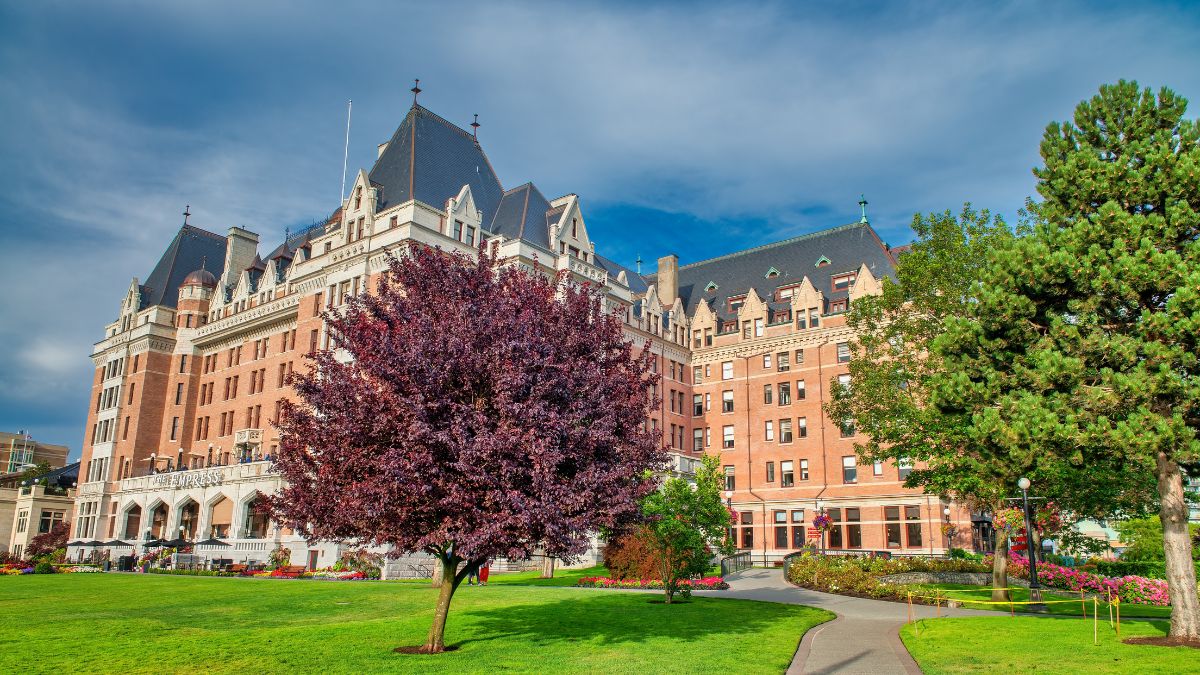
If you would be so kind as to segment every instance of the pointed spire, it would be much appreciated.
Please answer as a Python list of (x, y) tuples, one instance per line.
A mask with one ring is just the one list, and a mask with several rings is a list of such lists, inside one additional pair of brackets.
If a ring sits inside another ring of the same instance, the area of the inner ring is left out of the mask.
[(186, 205), (185, 210), (182, 215), (184, 215), (184, 226), (188, 225), (188, 219), (190, 216), (190, 205)]
[(478, 114), (474, 114), (474, 121), (470, 125), (473, 129), (472, 136), (473, 134), (473, 138), (477, 140), (477, 135), (478, 129), (481, 125), (478, 122)]
[(417, 99), (418, 95), (423, 91), (419, 86), (419, 77), (415, 81), (414, 87), (409, 90), (413, 93), (413, 105), (416, 106), (417, 104)]
[(201, 271), (205, 270), (207, 257), (205, 254), (202, 258)]
[(868, 222), (867, 212), (866, 208), (869, 202), (865, 199), (865, 195), (860, 194), (860, 199), (857, 204), (860, 206), (862, 215), (859, 222), (863, 224), (867, 224)]
[(641, 274), (641, 266), (643, 261), (639, 254), (636, 259), (635, 264), (636, 262), (636, 270), (639, 275)]

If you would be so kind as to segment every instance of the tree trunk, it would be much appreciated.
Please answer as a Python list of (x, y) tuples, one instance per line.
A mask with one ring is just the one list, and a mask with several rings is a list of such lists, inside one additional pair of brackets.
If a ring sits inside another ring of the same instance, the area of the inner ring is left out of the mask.
[(1003, 530), (995, 530), (996, 541), (994, 551), (992, 575), (992, 601), (1010, 601), (1009, 592), (1001, 589), (1008, 589), (1008, 577), (1007, 572), (1009, 551), (1007, 537)]
[(434, 617), (423, 651), (427, 653), (440, 653), (444, 651), (444, 632), (451, 601), (458, 584), (457, 574), (458, 560), (449, 556), (442, 559), (439, 572), (441, 577), (441, 585)]
[(541, 575), (541, 578), (546, 579), (554, 578), (555, 568), (555, 558), (546, 554), (543, 560)]
[(1191, 543), (1188, 527), (1188, 509), (1182, 482), (1182, 475), (1179, 465), (1160, 451), (1157, 457), (1157, 483), (1160, 500), (1160, 519), (1162, 524), (1168, 594), (1171, 602), (1171, 614), (1170, 637), (1200, 640), (1200, 601), (1197, 596), (1196, 576), (1191, 556)]
[(672, 603), (673, 596), (673, 592), (671, 580), (671, 571), (672, 567), (668, 556), (664, 555), (664, 560), (662, 578), (665, 596), (664, 603), (668, 605)]

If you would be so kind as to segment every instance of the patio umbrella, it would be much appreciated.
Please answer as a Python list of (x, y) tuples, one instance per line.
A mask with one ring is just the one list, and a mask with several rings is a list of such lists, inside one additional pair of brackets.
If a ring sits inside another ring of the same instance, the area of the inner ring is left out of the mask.
[(92, 548), (104, 545), (102, 541), (92, 540), (78, 544), (81, 546), (88, 547), (92, 547)]
[(107, 546), (128, 547), (133, 545), (121, 540), (116, 539), (109, 541), (100, 545)]
[(85, 542), (81, 540), (76, 540), (67, 543), (68, 548), (69, 547), (74, 546), (80, 546), (84, 545)]
[(149, 548), (161, 547), (167, 543), (166, 541), (160, 538), (153, 539), (142, 542), (142, 545)]
[(164, 546), (177, 548), (187, 546), (191, 543), (185, 539), (181, 538), (177, 538), (163, 543)]
[(196, 543), (195, 546), (203, 546), (226, 547), (233, 546), (226, 542), (219, 539), (214, 538), (210, 538)]

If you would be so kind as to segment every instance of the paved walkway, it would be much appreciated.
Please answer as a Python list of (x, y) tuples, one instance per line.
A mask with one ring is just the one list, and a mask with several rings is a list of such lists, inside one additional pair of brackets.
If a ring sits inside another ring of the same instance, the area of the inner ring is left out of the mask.
[[(840, 596), (799, 588), (785, 581), (781, 569), (750, 569), (726, 578), (731, 588), (727, 591), (697, 592), (702, 596), (746, 599), (813, 606), (835, 612), (837, 619), (814, 628), (805, 635), (787, 672), (791, 675), (803, 673), (827, 673), (889, 675), (920, 674), (920, 670), (899, 639), (898, 632), (907, 619), (907, 604)], [(992, 612), (958, 609), (949, 610), (943, 607), (940, 616), (995, 616)], [(918, 618), (934, 618), (938, 612), (934, 607), (914, 605), (914, 615)]]

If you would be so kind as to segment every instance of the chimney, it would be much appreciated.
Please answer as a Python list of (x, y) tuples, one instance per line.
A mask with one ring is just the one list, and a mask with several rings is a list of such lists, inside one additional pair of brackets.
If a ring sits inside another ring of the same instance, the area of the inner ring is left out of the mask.
[(256, 254), (259, 238), (257, 234), (236, 226), (230, 228), (227, 235), (227, 245), (224, 270), (222, 276), (222, 287), (235, 283), (240, 273), (253, 263)]
[(672, 306), (677, 298), (678, 286), (678, 257), (675, 253), (658, 258), (657, 265), (657, 288), (660, 301), (665, 308)]

